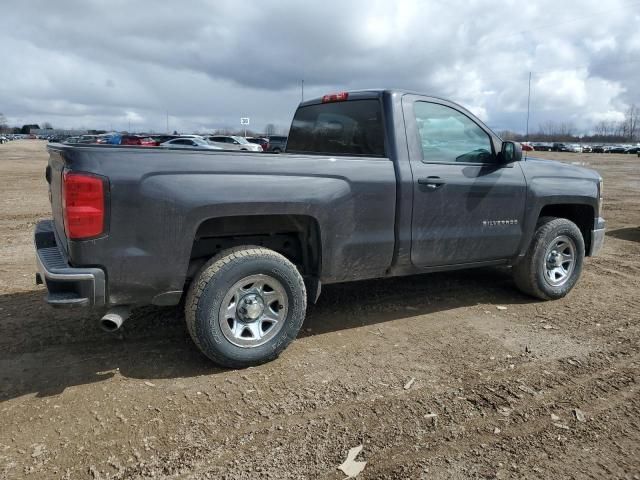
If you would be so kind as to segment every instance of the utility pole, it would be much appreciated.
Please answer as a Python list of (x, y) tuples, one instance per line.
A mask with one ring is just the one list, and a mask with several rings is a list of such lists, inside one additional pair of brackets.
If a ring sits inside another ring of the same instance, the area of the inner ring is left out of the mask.
[(530, 70), (529, 74), (528, 89), (527, 114), (526, 123), (526, 133), (525, 138), (527, 142), (529, 139), (529, 126), (530, 108), (531, 86), (531, 78), (532, 72)]
[(302, 79), (301, 82), (301, 101), (304, 101), (304, 79)]

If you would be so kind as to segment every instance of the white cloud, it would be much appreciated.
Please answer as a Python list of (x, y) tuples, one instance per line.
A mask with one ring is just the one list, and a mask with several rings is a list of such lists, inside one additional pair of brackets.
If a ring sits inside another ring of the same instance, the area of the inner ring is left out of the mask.
[(376, 87), (400, 87), (446, 97), (463, 104), (494, 127), (525, 130), (528, 72), (533, 71), (531, 128), (547, 120), (574, 120), (584, 129), (602, 118), (615, 118), (632, 103), (640, 104), (639, 77), (640, 34), (629, 27), (640, 22), (640, 13), (625, 0), (611, 0), (605, 7), (597, 0), (558, 2), (541, 0), (524, 3), (513, 0), (439, 0), (390, 2), (381, 0), (302, 2), (287, 0), (239, 3), (228, 0), (198, 0), (187, 7), (161, 2), (85, 1), (80, 9), (75, 2), (41, 0), (15, 3), (4, 10), (0, 22), (3, 57), (0, 73), (0, 110), (14, 123), (51, 121), (54, 125), (127, 128), (129, 121), (142, 129), (165, 130), (168, 111), (171, 129), (182, 130), (238, 126), (240, 116), (252, 116), (252, 126), (262, 128), (267, 122), (287, 126), (300, 97), (300, 79), (305, 78), (305, 97), (317, 96), (327, 91)]

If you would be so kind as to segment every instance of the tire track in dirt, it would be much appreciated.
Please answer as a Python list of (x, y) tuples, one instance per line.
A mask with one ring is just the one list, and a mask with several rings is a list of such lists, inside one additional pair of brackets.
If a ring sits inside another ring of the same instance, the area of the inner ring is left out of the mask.
[[(383, 473), (387, 471), (395, 472), (398, 466), (407, 464), (406, 444), (414, 444), (416, 457), (422, 464), (443, 467), (458, 456), (464, 456), (480, 443), (492, 446), (504, 442), (504, 437), (543, 439), (566, 429), (554, 426), (549, 416), (553, 412), (563, 412), (566, 423), (571, 408), (587, 404), (589, 417), (598, 417), (604, 411), (614, 410), (637, 394), (639, 356), (619, 351), (605, 354), (599, 351), (591, 361), (580, 362), (570, 359), (559, 360), (547, 365), (532, 364), (525, 366), (517, 373), (527, 381), (513, 381), (508, 374), (489, 383), (478, 383), (457, 391), (450, 391), (433, 396), (424, 388), (404, 394), (362, 399), (351, 405), (340, 404), (314, 412), (289, 415), (284, 427), (279, 419), (260, 422), (250, 427), (238, 429), (234, 436), (216, 437), (215, 431), (205, 429), (197, 436), (209, 443), (242, 446), (219, 450), (217, 455), (206, 448), (199, 447), (171, 457), (179, 464), (189, 459), (187, 467), (194, 477), (227, 473), (236, 478), (243, 478), (248, 466), (262, 466), (263, 472), (269, 472), (269, 464), (274, 470), (270, 473), (277, 475), (282, 462), (271, 458), (274, 452), (252, 452), (252, 445), (262, 443), (275, 435), (281, 436), (282, 456), (295, 456), (295, 450), (311, 441), (314, 448), (298, 451), (303, 470), (280, 471), (281, 478), (296, 478), (300, 475), (334, 478), (331, 466), (324, 454), (319, 460), (313, 452), (331, 440), (327, 435), (309, 438), (309, 427), (335, 430), (334, 435), (352, 438), (352, 443), (364, 440), (369, 466), (363, 478), (384, 478)], [(135, 478), (158, 473), (150, 463), (146, 468), (127, 470), (120, 478)], [(362, 422), (358, 432), (362, 437), (337, 427), (347, 418), (359, 418)], [(392, 415), (400, 427), (390, 431), (376, 421), (380, 415)], [(603, 368), (617, 372), (614, 377), (602, 376)], [(438, 413), (437, 420), (423, 416), (433, 411)], [(215, 458), (213, 465), (203, 462), (213, 453)], [(158, 464), (171, 465), (171, 459), (163, 458)], [(237, 464), (234, 460), (247, 454), (249, 458)], [(495, 427), (500, 426), (501, 435), (492, 434)], [(335, 452), (333, 456), (336, 460), (341, 453)], [(542, 365), (554, 371), (541, 370)], [(317, 470), (307, 470), (316, 465)], [(174, 475), (165, 470), (163, 474)], [(331, 454), (328, 448), (325, 455)]]

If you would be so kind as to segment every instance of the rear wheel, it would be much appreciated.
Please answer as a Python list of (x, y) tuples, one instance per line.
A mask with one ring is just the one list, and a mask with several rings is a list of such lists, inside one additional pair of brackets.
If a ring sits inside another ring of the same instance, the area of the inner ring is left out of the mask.
[(188, 330), (195, 343), (206, 356), (220, 365), (233, 368), (240, 368), (260, 364), (276, 358), (296, 336), (304, 320), (306, 308), (306, 292), (303, 280), (297, 269), (288, 259), (274, 251), (259, 247), (246, 246), (230, 249), (222, 252), (205, 264), (191, 286), (186, 300), (185, 315)]
[(572, 222), (564, 218), (544, 217), (539, 220), (535, 234), (528, 251), (524, 258), (513, 267), (514, 280), (519, 289), (525, 293), (546, 300), (562, 298), (574, 287), (580, 277), (585, 253), (584, 239), (578, 227)]

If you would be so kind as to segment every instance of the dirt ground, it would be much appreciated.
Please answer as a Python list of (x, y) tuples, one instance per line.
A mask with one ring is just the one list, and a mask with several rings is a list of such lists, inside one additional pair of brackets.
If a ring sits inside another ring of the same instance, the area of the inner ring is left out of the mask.
[(50, 216), (44, 172), (47, 157), (43, 141), (23, 140), (0, 145), (0, 479), (263, 478), (345, 478), (337, 468), (352, 447), (364, 445), (358, 460), (368, 462), (358, 479), (567, 478), (640, 478), (640, 159), (632, 155), (544, 154), (548, 158), (583, 163), (598, 170), (605, 178), (605, 215), (609, 226), (602, 256), (587, 259), (581, 282), (566, 299), (545, 303), (523, 296), (514, 287), (506, 270), (488, 269), (327, 286), (317, 305), (311, 306), (301, 335), (277, 361), (238, 372), (216, 368), (197, 351), (186, 332), (180, 309), (141, 309), (127, 322), (124, 340), (104, 333), (96, 325), (101, 312), (51, 310), (42, 302), (43, 288), (35, 286), (32, 232), (36, 220)]

